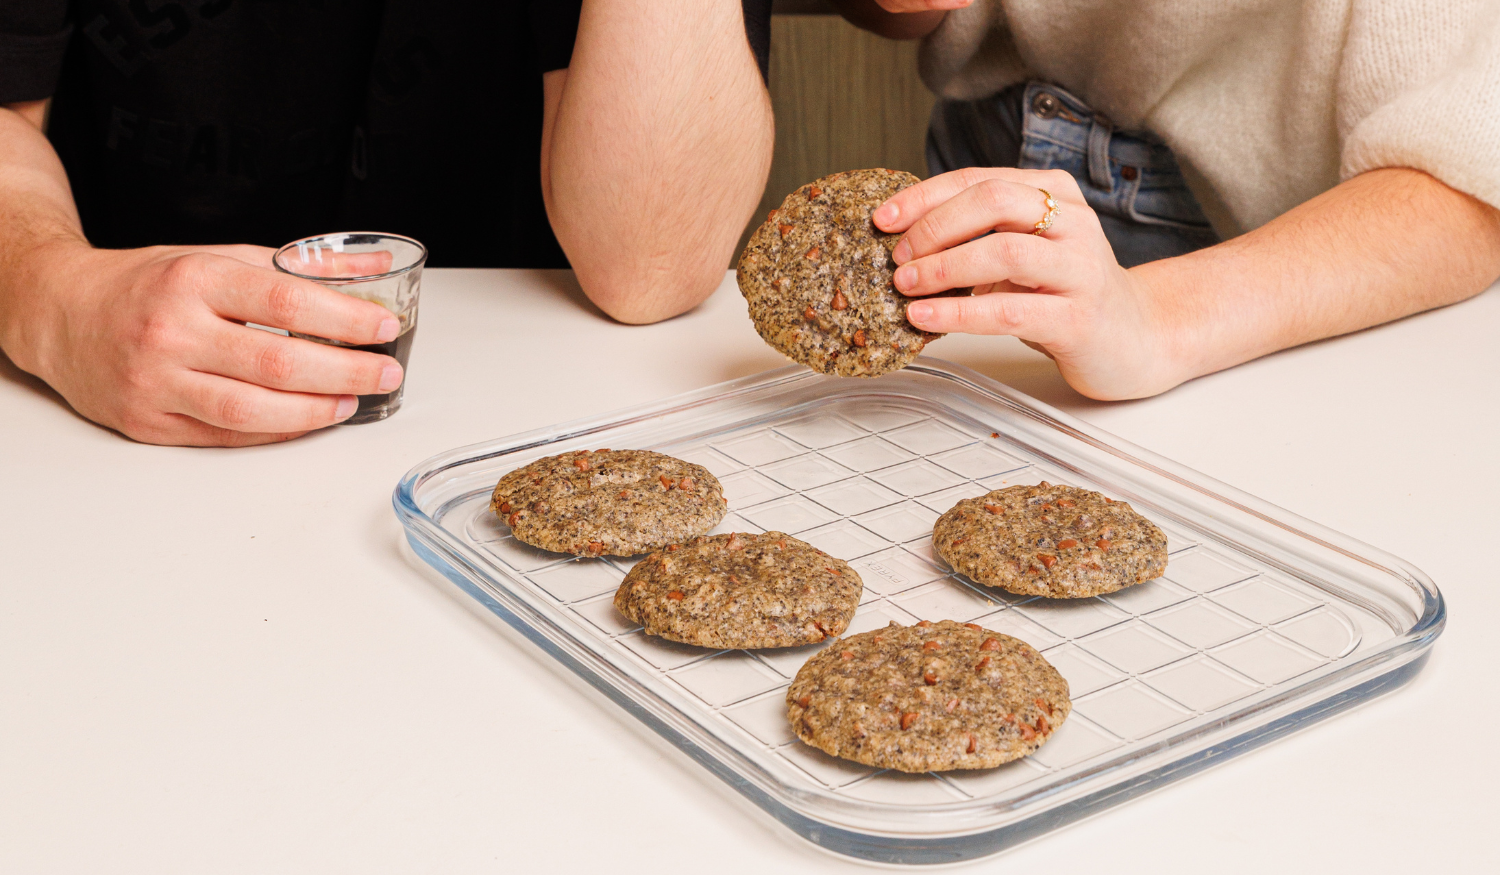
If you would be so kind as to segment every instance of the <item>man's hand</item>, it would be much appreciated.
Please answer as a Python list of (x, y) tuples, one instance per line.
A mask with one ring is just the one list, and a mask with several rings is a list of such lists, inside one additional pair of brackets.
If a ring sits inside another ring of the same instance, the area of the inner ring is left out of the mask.
[[(894, 251), (896, 289), (917, 297), (972, 284), (975, 296), (918, 301), (908, 305), (908, 319), (918, 327), (932, 332), (1014, 335), (1055, 359), (1065, 379), (1082, 394), (1097, 398), (1133, 397), (1162, 391), (1177, 382), (1168, 348), (1171, 337), (1147, 289), (1117, 262), (1094, 212), (1088, 207), (1074, 178), (1065, 171), (1000, 168), (966, 168), (929, 179), (895, 195), (874, 213), (875, 224), (889, 232), (906, 232)], [(1061, 206), (1052, 226), (1042, 237), (1030, 233), (1047, 212), (1042, 188)]]
[[(1186, 380), (1302, 343), (1353, 331), (1474, 296), (1500, 278), (1500, 211), (1413, 169), (1385, 168), (1356, 176), (1249, 233), (1193, 253), (1122, 270), (1074, 179), (1064, 171), (971, 167), (929, 179), (898, 193), (874, 212), (875, 225), (888, 232), (906, 232), (894, 251), (897, 290), (916, 297), (972, 284), (976, 295), (909, 303), (908, 320), (928, 331), (1013, 335), (1050, 355), (1075, 390), (1101, 400), (1143, 397), (1164, 391)], [(1062, 210), (1043, 237), (1028, 233), (1047, 212), (1040, 189), (1049, 190)]]
[(94, 250), (79, 242), (59, 242), (34, 250), (24, 269), (34, 284), (13, 324), (24, 326), (6, 346), (19, 366), (42, 377), (85, 416), (142, 442), (181, 445), (236, 446), (280, 441), (339, 422), (356, 412), (356, 395), (391, 391), (401, 383), (403, 370), (393, 358), (282, 336), (244, 325), (245, 321), (361, 345), (395, 339), (400, 322), (386, 309), (275, 271), (271, 266), (272, 250), (250, 246), (164, 247), (120, 251)]
[[(247, 321), (354, 344), (385, 342), (398, 336), (399, 320), (380, 305), (351, 298), (272, 269), (272, 250), (249, 246), (157, 247), (133, 250), (95, 250), (84, 238), (63, 167), (41, 130), (47, 104), (40, 101), (0, 108), (0, 347), (18, 367), (44, 379), (83, 415), (145, 443), (234, 446), (282, 441), (345, 419), (356, 411), (357, 395), (391, 391), (402, 382), (402, 368), (393, 358), (285, 337), (245, 326)], [(378, 272), (388, 266), (378, 255), (360, 268)]]

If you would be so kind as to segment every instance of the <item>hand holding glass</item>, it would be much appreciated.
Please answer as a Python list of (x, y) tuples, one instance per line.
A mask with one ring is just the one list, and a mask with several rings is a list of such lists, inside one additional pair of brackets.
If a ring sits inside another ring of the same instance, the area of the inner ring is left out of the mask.
[[(383, 343), (355, 345), (293, 332), (293, 336), (322, 343), (392, 356), (406, 370), (417, 325), (421, 272), (428, 253), (424, 246), (412, 238), (380, 233), (356, 232), (323, 235), (296, 241), (281, 248), (274, 257), (276, 269), (350, 296), (380, 304), (397, 316), (402, 330), (394, 340)], [(404, 377), (401, 385), (389, 393), (358, 396), (358, 410), (343, 424), (359, 424), (387, 419), (400, 408), (404, 393)]]

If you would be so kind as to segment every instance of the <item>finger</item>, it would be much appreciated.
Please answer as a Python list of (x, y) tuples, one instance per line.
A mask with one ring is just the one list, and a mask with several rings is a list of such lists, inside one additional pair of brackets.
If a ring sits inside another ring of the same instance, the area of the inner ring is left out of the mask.
[(904, 232), (934, 208), (966, 189), (987, 180), (996, 179), (1048, 190), (1062, 203), (1083, 204), (1082, 194), (1075, 179), (1066, 171), (1054, 169), (1041, 170), (992, 167), (968, 167), (935, 176), (900, 191), (875, 210), (872, 219), (881, 230), (891, 233)]
[(997, 293), (979, 296), (944, 298), (916, 301), (907, 306), (907, 319), (921, 330), (937, 333), (962, 333), (986, 335), (1009, 335), (1040, 344), (1053, 344), (1062, 333), (1070, 311), (1071, 301), (1056, 296), (1027, 293)]
[(1027, 288), (1059, 291), (1088, 287), (1093, 262), (1078, 255), (1075, 249), (1045, 238), (1028, 234), (1000, 232), (906, 263), (893, 272), (893, 281), (898, 291), (910, 296), (928, 295), (947, 290), (1007, 281)]
[(311, 282), (282, 273), (253, 268), (234, 259), (215, 258), (213, 264), (195, 267), (204, 274), (192, 279), (216, 313), (227, 318), (355, 344), (381, 343), (394, 339), (400, 332), (400, 324), (395, 315), (381, 305), (344, 295)]
[(351, 416), (358, 409), (355, 395), (321, 395), (273, 390), (221, 376), (194, 371), (184, 371), (178, 376), (174, 389), (175, 401), (169, 412), (184, 414), (208, 425), (239, 432), (268, 433), (303, 432), (333, 425)]
[(284, 442), (302, 436), (308, 432), (268, 433), (239, 432), (209, 425), (184, 414), (162, 414), (159, 421), (153, 423), (151, 427), (124, 432), (131, 439), (142, 443), (169, 446), (220, 447), (241, 447)]
[[(900, 264), (952, 247), (991, 231), (1032, 232), (1040, 220), (1049, 212), (1044, 194), (1034, 186), (993, 178), (970, 186), (928, 212), (905, 233), (894, 249), (893, 259)], [(1052, 240), (1067, 239), (1069, 227), (1076, 228), (1077, 224), (1058, 223), (1047, 234)]]
[(328, 395), (350, 394), (363, 395), (394, 391), (401, 383), (404, 374), (401, 365), (391, 356), (338, 347), (247, 328), (221, 321), (208, 331), (209, 342), (200, 345), (186, 363), (193, 369), (277, 390)]

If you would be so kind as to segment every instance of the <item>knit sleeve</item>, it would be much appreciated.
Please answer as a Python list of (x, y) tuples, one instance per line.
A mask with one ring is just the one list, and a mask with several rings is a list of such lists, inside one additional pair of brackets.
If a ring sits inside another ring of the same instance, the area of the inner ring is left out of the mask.
[(1500, 4), (1490, 0), (1354, 0), (1337, 89), (1337, 119), (1341, 142), (1341, 175), (1344, 179), (1376, 168), (1405, 167), (1425, 171), (1455, 189), (1500, 208)]

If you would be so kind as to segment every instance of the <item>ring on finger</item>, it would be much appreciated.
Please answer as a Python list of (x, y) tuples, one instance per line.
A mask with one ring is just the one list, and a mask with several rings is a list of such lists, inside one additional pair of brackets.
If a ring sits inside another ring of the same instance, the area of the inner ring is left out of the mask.
[(1056, 217), (1060, 212), (1060, 208), (1057, 202), (1046, 189), (1038, 189), (1045, 197), (1044, 203), (1047, 209), (1045, 216), (1039, 221), (1035, 223), (1032, 234), (1040, 236), (1050, 229)]

